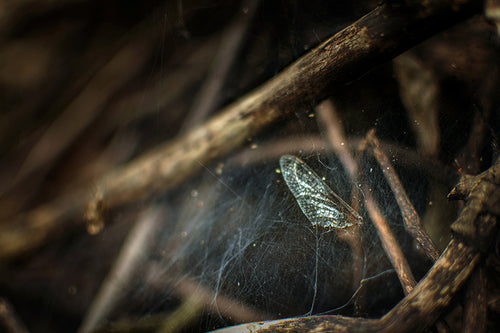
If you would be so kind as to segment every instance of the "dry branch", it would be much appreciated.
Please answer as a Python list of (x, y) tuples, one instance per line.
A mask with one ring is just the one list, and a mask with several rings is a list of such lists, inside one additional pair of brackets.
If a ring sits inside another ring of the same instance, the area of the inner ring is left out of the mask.
[(463, 332), (468, 333), (481, 333), (486, 332), (487, 318), (488, 311), (487, 306), (487, 291), (485, 266), (480, 266), (474, 272), (467, 285), (466, 298), (466, 303), (464, 311), (464, 323)]
[[(372, 196), (368, 194), (365, 198), (365, 206), (377, 230), (385, 251), (393, 266), (403, 287), (405, 294), (407, 294), (412, 290), (416, 283), (408, 263), (402, 252), (385, 219), (382, 215)], [(341, 122), (336, 113), (336, 109), (331, 101), (325, 101), (318, 106), (319, 118), (324, 122), (327, 128), (327, 133), (330, 144), (344, 166), (353, 182), (362, 186), (365, 191), (369, 193), (369, 189), (365, 183), (359, 183), (358, 174), (359, 169), (358, 164), (352, 156), (347, 147), (347, 140), (343, 131), (340, 125)], [(355, 231), (358, 241), (361, 239), (359, 229)], [(354, 188), (356, 194), (359, 196), (357, 184)], [(354, 251), (355, 246), (351, 245)]]
[(461, 237), (467, 242), (472, 244), (483, 252), (486, 252), (490, 247), (495, 235), (493, 231), (498, 227), (497, 220), (495, 217), (487, 218), (483, 217), (485, 212), (490, 212), (496, 215), (500, 215), (500, 158), (496, 161), (495, 166), (476, 176), (465, 175), (450, 193), (448, 198), (457, 199), (464, 199), (468, 201), (468, 205), (464, 207), (459, 218), (452, 224), (452, 231), (457, 235)]
[[(378, 234), (386, 254), (393, 266), (397, 274), (403, 288), (405, 295), (411, 292), (416, 284), (415, 279), (408, 263), (395, 237), (374, 198), (371, 194), (371, 190), (365, 182), (359, 182), (364, 193), (365, 206)], [(320, 117), (326, 125), (328, 137), (333, 149), (338, 156), (353, 181), (358, 184), (358, 165), (347, 148), (347, 140), (340, 125), (340, 120), (336, 114), (334, 105), (329, 101), (325, 101), (317, 107)]]
[(378, 140), (375, 136), (374, 131), (372, 131), (367, 136), (368, 140), (372, 147), (373, 153), (379, 164), (392, 190), (400, 208), (404, 223), (405, 228), (415, 239), (420, 245), (426, 254), (431, 260), (436, 261), (439, 256), (439, 253), (430, 237), (425, 230), (418, 215), (410, 201), (402, 185), (396, 172), (389, 161), (388, 157), (387, 157), (380, 147)]
[[(274, 78), (222, 111), (208, 122), (174, 141), (159, 147), (101, 178), (95, 187), (105, 206), (109, 208), (136, 201), (153, 193), (171, 188), (181, 183), (200, 169), (202, 165), (233, 150), (270, 123), (291, 111), (308, 108), (328, 96), (334, 86), (348, 82), (429, 37), (479, 11), (481, 1), (454, 1), (434, 0), (423, 3), (419, 1), (395, 2), (381, 5), (351, 25), (342, 30), (299, 59)], [(68, 216), (77, 217), (82, 216), (89, 199), (88, 193), (82, 196), (76, 195), (69, 208), (59, 202), (44, 206), (21, 216), (17, 220), (0, 223), (0, 260), (6, 260), (38, 247), (63, 231)]]

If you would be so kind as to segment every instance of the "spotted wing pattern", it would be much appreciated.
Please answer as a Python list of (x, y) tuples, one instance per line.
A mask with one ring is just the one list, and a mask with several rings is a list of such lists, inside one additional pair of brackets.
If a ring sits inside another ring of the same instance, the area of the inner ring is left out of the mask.
[(283, 155), (280, 159), (280, 165), (282, 174), (285, 181), (296, 200), (303, 213), (314, 226), (341, 228), (349, 227), (361, 218), (351, 207), (329, 188), (317, 174), (304, 162), (295, 156), (289, 155)]

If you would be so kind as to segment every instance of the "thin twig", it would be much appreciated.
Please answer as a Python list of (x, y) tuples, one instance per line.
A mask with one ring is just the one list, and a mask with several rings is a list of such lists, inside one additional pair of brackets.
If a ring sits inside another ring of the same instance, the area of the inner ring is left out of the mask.
[(399, 245), (388, 224), (377, 205), (371, 193), (371, 189), (365, 184), (362, 185), (365, 201), (365, 206), (372, 221), (375, 226), (385, 252), (393, 266), (403, 287), (403, 291), (407, 295), (411, 292), (416, 284), (416, 282), (409, 265)]
[[(325, 100), (317, 106), (318, 119), (322, 121), (326, 127), (327, 131), (328, 140), (334, 151), (342, 163), (345, 169), (348, 173), (352, 183), (352, 202), (358, 206), (358, 201), (360, 198), (358, 183), (358, 166), (351, 154), (348, 147), (347, 140), (334, 106), (330, 100)], [(356, 225), (350, 232), (338, 233), (340, 237), (346, 238), (353, 252), (353, 287), (357, 288), (360, 284), (363, 278), (363, 260), (365, 256), (362, 246), (361, 225)]]
[(378, 139), (375, 136), (374, 129), (368, 133), (367, 138), (372, 148), (373, 153), (385, 176), (400, 208), (404, 223), (405, 228), (416, 240), (420, 245), (426, 254), (431, 260), (436, 261), (439, 256), (439, 253), (430, 237), (425, 230), (418, 215), (410, 201), (404, 189), (396, 172), (392, 166), (388, 158), (381, 149)]
[[(372, 221), (376, 228), (384, 249), (396, 272), (406, 294), (410, 293), (416, 283), (408, 263), (388, 224), (371, 194), (370, 187), (364, 182), (360, 182), (364, 192), (365, 206)], [(335, 114), (335, 108), (331, 101), (325, 101), (317, 108), (320, 113), (320, 117), (327, 125), (328, 137), (334, 150), (338, 155), (352, 179), (357, 183), (358, 181), (358, 173), (359, 167), (347, 148), (347, 140), (340, 126), (340, 120)]]
[(341, 124), (341, 120), (338, 115), (335, 107), (331, 100), (326, 100), (319, 105), (318, 104), (317, 110), (319, 114), (319, 118), (325, 123), (329, 142), (333, 149), (333, 150), (338, 156), (348, 173), (352, 181), (357, 182), (358, 178), (358, 172), (359, 168), (357, 163), (349, 150), (349, 145)]

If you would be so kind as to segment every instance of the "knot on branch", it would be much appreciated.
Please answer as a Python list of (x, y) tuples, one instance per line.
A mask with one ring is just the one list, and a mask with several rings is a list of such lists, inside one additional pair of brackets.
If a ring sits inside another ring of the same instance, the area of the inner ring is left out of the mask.
[(89, 201), (85, 212), (83, 217), (86, 223), (87, 231), (89, 234), (94, 235), (100, 232), (104, 227), (104, 219), (103, 196), (102, 191), (98, 190), (96, 192)]
[(448, 195), (448, 199), (461, 199), (467, 201), (459, 217), (451, 227), (453, 232), (457, 235), (463, 238), (482, 252), (486, 252), (490, 247), (494, 239), (498, 225), (497, 220), (500, 215), (500, 159), (496, 159), (498, 160), (486, 171), (476, 176), (464, 175), (452, 191)]

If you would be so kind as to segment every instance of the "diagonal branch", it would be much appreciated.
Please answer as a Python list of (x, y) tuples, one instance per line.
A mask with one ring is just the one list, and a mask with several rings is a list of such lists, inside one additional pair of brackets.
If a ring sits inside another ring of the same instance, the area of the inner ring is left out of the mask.
[(389, 161), (388, 157), (385, 154), (380, 147), (379, 141), (375, 136), (374, 131), (370, 131), (367, 136), (369, 142), (372, 148), (373, 153), (383, 172), (399, 205), (403, 219), (405, 228), (416, 240), (420, 245), (426, 254), (431, 260), (436, 261), (439, 256), (439, 253), (430, 237), (425, 230), (419, 216), (410, 201), (402, 185), (396, 172)]
[[(204, 164), (233, 150), (268, 125), (290, 112), (310, 107), (328, 96), (334, 86), (348, 82), (431, 36), (472, 15), (480, 10), (481, 1), (475, 0), (432, 0), (424, 2), (409, 0), (403, 3), (397, 1), (381, 5), (351, 25), (342, 30), (299, 59), (274, 78), (226, 108), (206, 123), (181, 137), (137, 158), (121, 168), (103, 176), (94, 186), (105, 207), (111, 208), (134, 202), (154, 193), (170, 189), (184, 181), (198, 171)], [(74, 193), (70, 200), (67, 193), (62, 198), (21, 216), (17, 220), (0, 223), (0, 260), (9, 259), (36, 248), (62, 233), (67, 226), (68, 217), (82, 217), (89, 198), (89, 190), (84, 190), (82, 195)]]
[(334, 105), (331, 101), (325, 101), (317, 107), (320, 117), (327, 126), (328, 137), (333, 149), (340, 159), (348, 172), (352, 180), (362, 188), (365, 194), (364, 196), (366, 209), (378, 234), (385, 252), (396, 272), (403, 288), (405, 295), (409, 294), (416, 284), (415, 279), (408, 263), (398, 243), (380, 209), (371, 193), (370, 189), (365, 181), (360, 181), (357, 174), (359, 169), (358, 165), (349, 151), (346, 144), (347, 140), (340, 125), (340, 119), (338, 119)]

